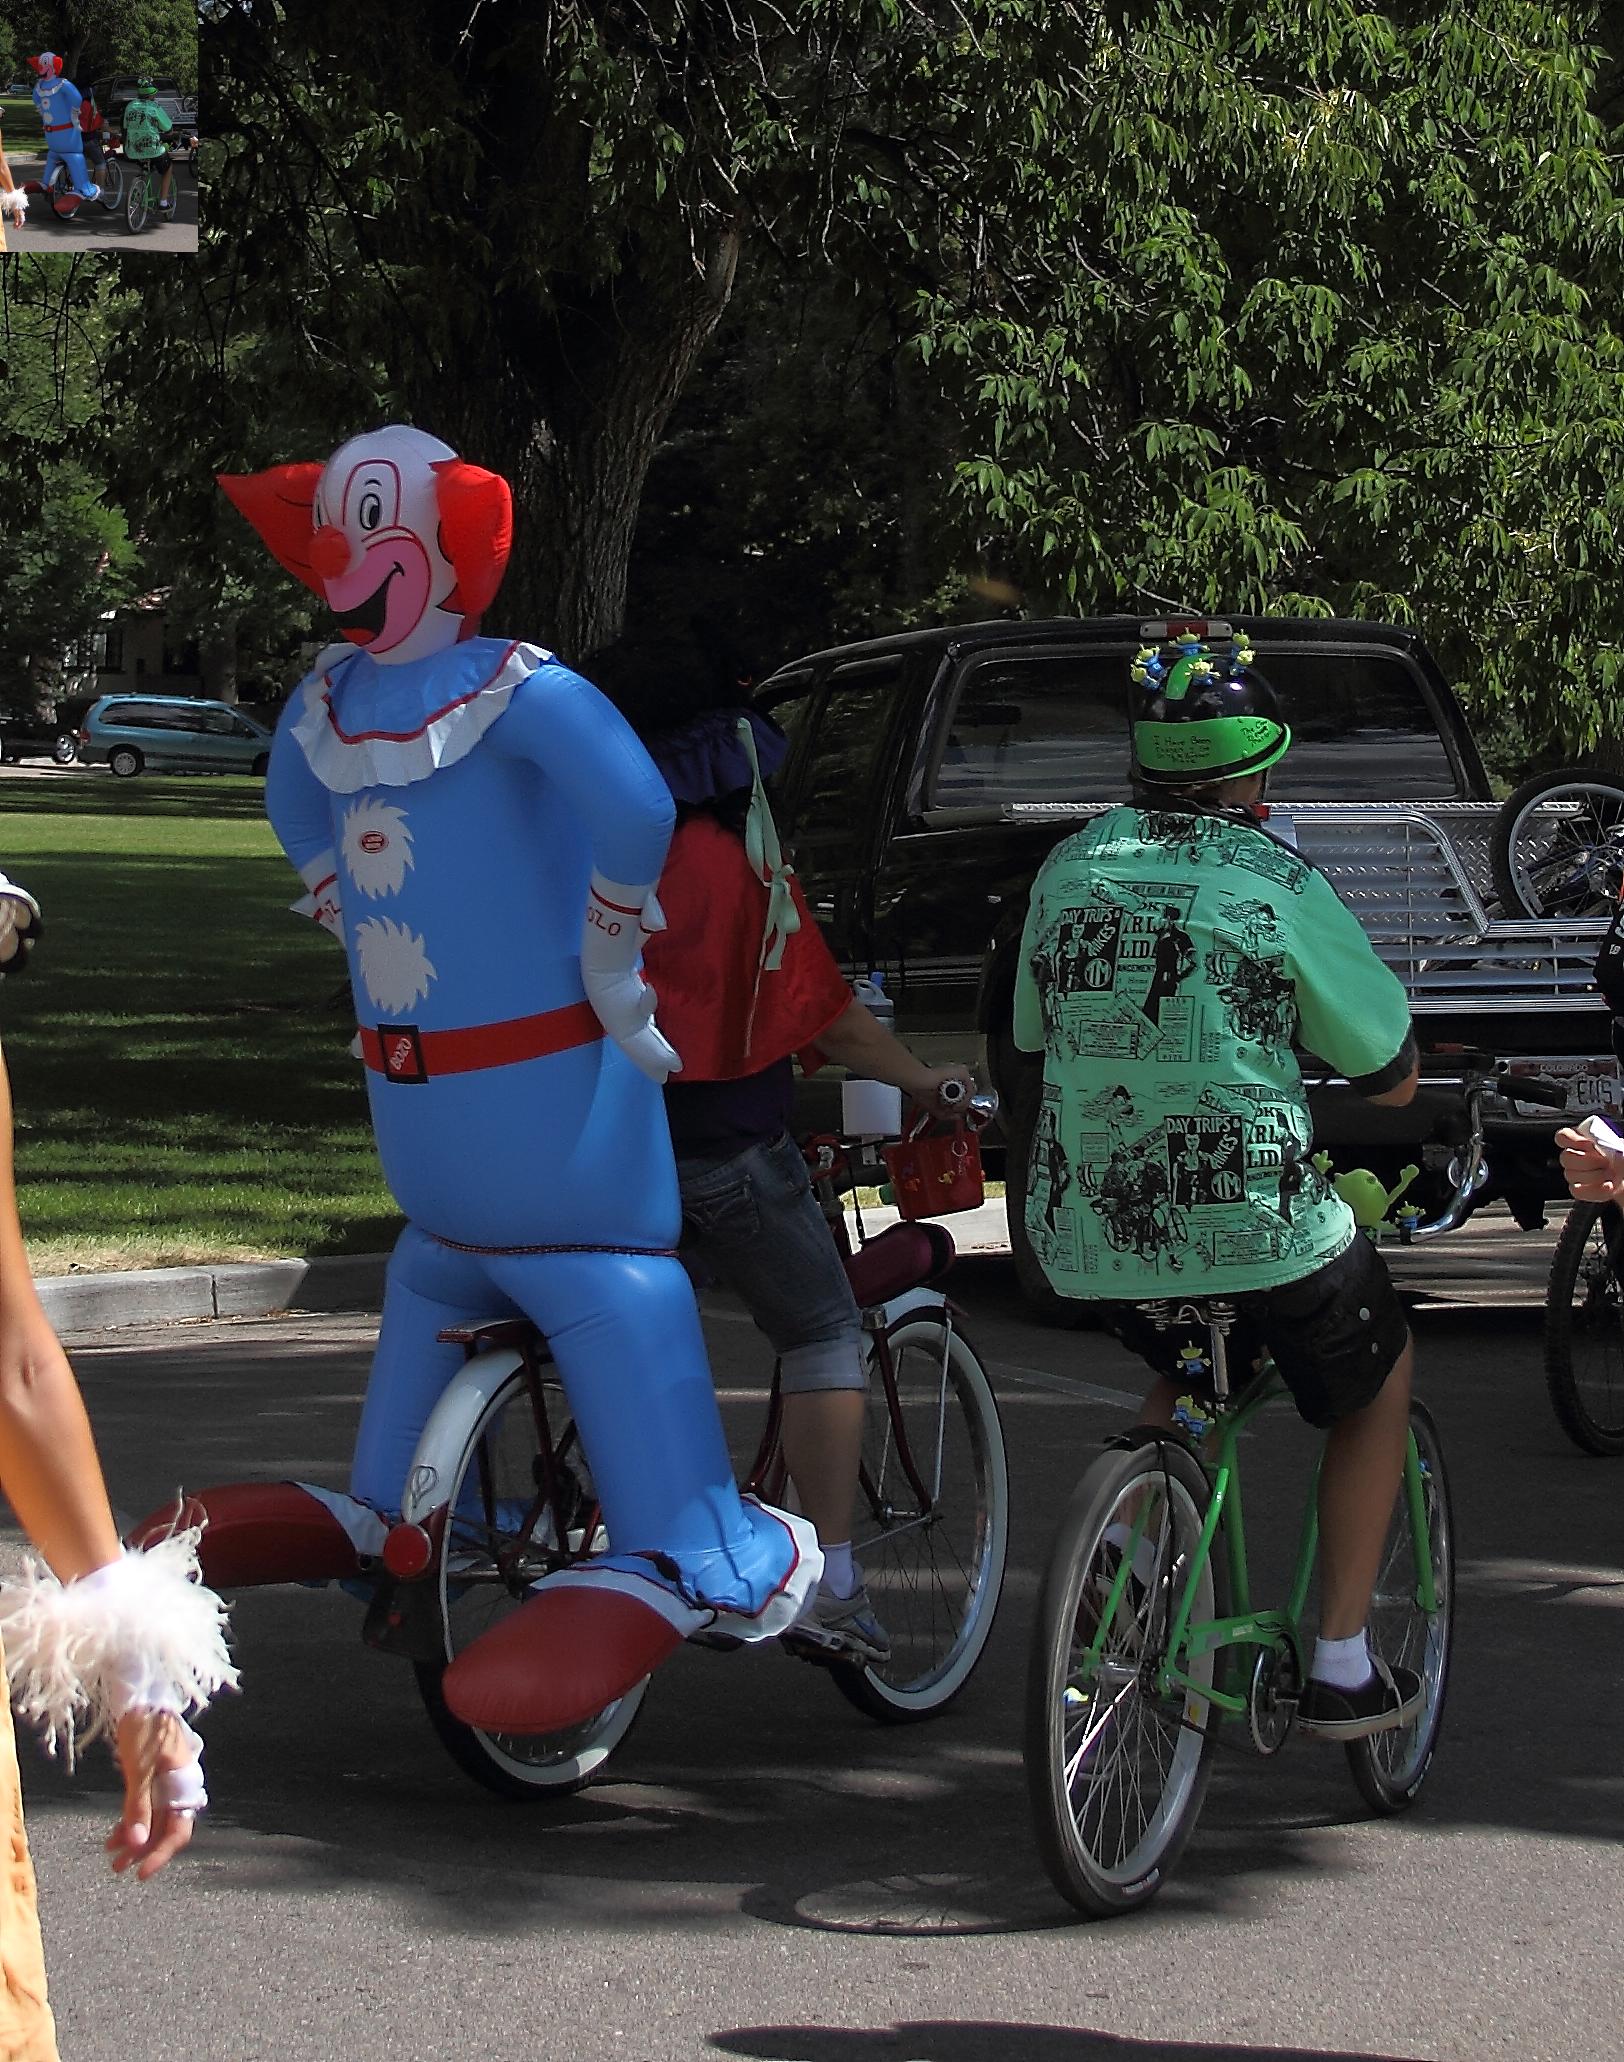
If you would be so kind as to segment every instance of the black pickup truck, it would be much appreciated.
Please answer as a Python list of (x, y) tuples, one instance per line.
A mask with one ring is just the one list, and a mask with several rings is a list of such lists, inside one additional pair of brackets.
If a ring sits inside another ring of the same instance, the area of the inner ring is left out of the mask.
[[(1010, 1028), (1015, 955), (1030, 884), (1046, 851), (1091, 813), (1129, 797), (1128, 663), (1168, 626), (1123, 617), (977, 624), (920, 631), (820, 652), (779, 668), (757, 695), (792, 738), (777, 805), (812, 905), (844, 967), (883, 972), (901, 1037), (927, 1059), (976, 1058), (1004, 1099), (1012, 1249), (1024, 1286), (1041, 1302), (1046, 1288), (1020, 1231), (1026, 1148), (1036, 1104), (1037, 1064), (1014, 1048)], [(1407, 1158), (1422, 1161), (1426, 1183), (1442, 1190), (1459, 1120), (1459, 1067), (1448, 1048), (1489, 1048), (1519, 1070), (1567, 1079), (1573, 1108), (1618, 1110), (1621, 1090), (1604, 1007), (1590, 978), (1601, 922), (1513, 922), (1498, 914), (1489, 853), (1498, 804), (1459, 704), (1416, 631), (1351, 620), (1235, 617), (1284, 703), (1295, 743), (1269, 783), (1276, 823), (1329, 876), (1409, 990), (1425, 1058), (1423, 1091), (1408, 1111), (1377, 1110), (1334, 1082), (1312, 1094), (1317, 1133), (1340, 1166), (1367, 1165), (1390, 1176)], [(1504, 1106), (1490, 1132), (1491, 1179), (1480, 1200), (1503, 1196), (1523, 1223), (1541, 1222), (1544, 1203), (1562, 1193), (1551, 1144), (1552, 1122)], [(809, 1118), (829, 1122), (815, 1082), (806, 1084)]]

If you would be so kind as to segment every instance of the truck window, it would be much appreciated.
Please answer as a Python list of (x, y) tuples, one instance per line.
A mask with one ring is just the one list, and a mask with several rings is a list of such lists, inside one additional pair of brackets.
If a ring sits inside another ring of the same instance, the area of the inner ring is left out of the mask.
[(775, 799), (780, 794), (793, 794), (804, 758), (810, 715), (816, 700), (814, 678), (809, 670), (775, 679), (760, 695), (759, 705), (787, 735), (789, 747), (784, 763), (773, 785)]
[(1395, 800), (1454, 797), (1458, 792), (1457, 778), (1419, 678), (1402, 659), (1390, 655), (1322, 647), (1258, 654), (1258, 665), (1278, 691), (1294, 736), (1291, 748), (1270, 777), (1270, 794), (1278, 799)]
[[(902, 680), (901, 660), (863, 661), (837, 671), (832, 677), (808, 741), (799, 748), (805, 769), (794, 811), (794, 836), (815, 841), (836, 832), (844, 842), (869, 818), (872, 776)], [(782, 723), (785, 714), (774, 712)]]
[(1002, 653), (973, 662), (965, 671), (948, 721), (930, 798), (932, 807), (962, 807), (1066, 800), (1126, 800), (1129, 793), (1127, 709), (1129, 655), (1121, 651)]

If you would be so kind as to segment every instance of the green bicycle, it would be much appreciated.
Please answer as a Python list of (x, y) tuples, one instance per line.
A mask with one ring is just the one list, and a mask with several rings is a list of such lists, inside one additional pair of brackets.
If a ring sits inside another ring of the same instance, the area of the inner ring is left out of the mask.
[[(1168, 1305), (1169, 1322), (1190, 1318), (1210, 1324), (1217, 1395), (1206, 1463), (1179, 1436), (1140, 1428), (1125, 1436), (1086, 1473), (1065, 1515), (1042, 1585), (1028, 1687), (1027, 1768), (1040, 1848), (1056, 1888), (1092, 1917), (1129, 1911), (1150, 1900), (1175, 1864), (1199, 1817), (1222, 1716), (1246, 1719), (1253, 1748), (1267, 1757), (1280, 1751), (1292, 1729), (1311, 1642), (1305, 1622), (1317, 1556), (1316, 1478), (1307, 1498), (1290, 1598), (1282, 1610), (1253, 1605), (1242, 1516), (1238, 1438), (1285, 1385), (1269, 1366), (1229, 1397), (1222, 1353), (1227, 1305)], [(1374, 1810), (1393, 1814), (1414, 1802), (1434, 1754), (1447, 1682), (1453, 1610), (1452, 1520), (1437, 1427), (1423, 1406), (1413, 1404), (1404, 1483), (1383, 1553), (1369, 1624), (1372, 1646), (1385, 1660), (1412, 1668), (1423, 1682), (1423, 1706), (1407, 1727), (1349, 1743), (1346, 1750), (1359, 1790)], [(1154, 1556), (1147, 1581), (1137, 1579), (1145, 1540)]]
[[(1203, 1453), (1180, 1435), (1141, 1427), (1115, 1440), (1079, 1483), (1062, 1521), (1042, 1582), (1028, 1679), (1026, 1766), (1039, 1846), (1056, 1888), (1089, 1916), (1109, 1916), (1145, 1905), (1169, 1876), (1199, 1817), (1222, 1718), (1245, 1719), (1253, 1749), (1270, 1757), (1284, 1746), (1295, 1723), (1310, 1644), (1308, 1613), (1318, 1554), (1317, 1464), (1301, 1524), (1295, 1574), (1283, 1609), (1254, 1605), (1242, 1514), (1238, 1438), (1285, 1386), (1267, 1365), (1230, 1394), (1225, 1351), (1231, 1305), (1183, 1299), (1145, 1307), (1158, 1324), (1204, 1323), (1210, 1339)], [(1373, 1812), (1395, 1815), (1415, 1802), (1436, 1752), (1448, 1679), (1454, 1611), (1453, 1520), (1438, 1428), (1424, 1406), (1413, 1402), (1401, 1490), (1390, 1522), (1372, 1600), (1369, 1635), (1375, 1653), (1421, 1678), (1421, 1704), (1407, 1724), (1345, 1745), (1354, 1781)], [(1520, 1078), (1512, 1084), (1492, 1060), (1474, 1055), (1461, 1076), (1471, 1135), (1451, 1171), (1455, 1193), (1430, 1223), (1404, 1199), (1408, 1178), (1389, 1193), (1364, 1169), (1338, 1179), (1368, 1235), (1410, 1242), (1448, 1232), (1464, 1221), (1485, 1178), (1482, 1101), (1493, 1093), (1552, 1106), (1566, 1091)]]
[[(172, 156), (168, 159), (129, 159), (126, 154), (123, 198), (126, 227), (130, 234), (140, 234), (160, 212), (159, 203), (162, 171), (166, 162), (178, 169), (179, 157)], [(172, 186), (172, 193), (178, 192), (178, 187)]]

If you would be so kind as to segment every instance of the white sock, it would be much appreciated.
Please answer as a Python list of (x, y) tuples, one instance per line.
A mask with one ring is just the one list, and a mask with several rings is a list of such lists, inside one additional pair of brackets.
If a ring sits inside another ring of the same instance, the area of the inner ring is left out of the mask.
[[(1142, 1534), (1135, 1550), (1133, 1572), (1141, 1584), (1148, 1588), (1154, 1579), (1156, 1568), (1156, 1545), (1148, 1535)], [(1119, 1555), (1125, 1552), (1133, 1531), (1131, 1527), (1122, 1523), (1114, 1523), (1106, 1527), (1103, 1537), (1106, 1542), (1117, 1548)]]
[(831, 1544), (820, 1542), (824, 1559), (824, 1569), (820, 1586), (834, 1596), (843, 1599), (852, 1596), (861, 1584), (854, 1562), (850, 1541)]
[(1368, 1650), (1366, 1631), (1362, 1628), (1358, 1634), (1339, 1640), (1317, 1638), (1310, 1673), (1313, 1679), (1344, 1690), (1363, 1688), (1371, 1679), (1374, 1673)]

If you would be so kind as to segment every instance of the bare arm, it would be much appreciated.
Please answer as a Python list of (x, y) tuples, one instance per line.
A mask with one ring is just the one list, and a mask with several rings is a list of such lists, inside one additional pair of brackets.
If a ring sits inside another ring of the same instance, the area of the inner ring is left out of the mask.
[[(122, 1552), (88, 1418), (74, 1375), (35, 1292), (24, 1249), (15, 1196), (12, 1107), (8, 1075), (0, 1059), (0, 1484), (30, 1539), (64, 1585), (120, 1561)], [(126, 1787), (120, 1817), (106, 1843), (115, 1873), (132, 1868), (142, 1881), (152, 1877), (191, 1842), (193, 1819), (188, 1813), (171, 1808), (159, 1779), (196, 1767), (197, 1742), (176, 1713), (133, 1707), (118, 1718), (115, 1749)]]
[(116, 1560), (121, 1551), (89, 1422), (76, 1381), (35, 1292), (25, 1255), (15, 1196), (12, 1110), (9, 1082), (0, 1061), (0, 1483), (21, 1524), (59, 1578), (66, 1582)]
[(1420, 1077), (1418, 1060), (1405, 1079), (1388, 1089), (1381, 1092), (1368, 1095), (1365, 1099), (1377, 1105), (1392, 1106), (1404, 1106), (1412, 1101), (1417, 1090)]
[(827, 1058), (860, 1078), (880, 1081), (900, 1088), (922, 1107), (936, 1109), (938, 1093), (944, 1080), (956, 1080), (972, 1091), (976, 1088), (972, 1071), (963, 1064), (931, 1069), (920, 1061), (855, 998), (840, 1017), (817, 1037), (817, 1047)]

